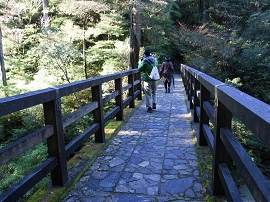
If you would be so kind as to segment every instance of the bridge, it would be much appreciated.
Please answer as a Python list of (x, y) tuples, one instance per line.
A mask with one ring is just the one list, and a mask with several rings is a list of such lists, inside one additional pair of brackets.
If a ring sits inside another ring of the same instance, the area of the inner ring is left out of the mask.
[[(0, 99), (0, 117), (20, 110), (42, 104), (44, 112), (44, 126), (24, 137), (0, 149), (0, 165), (4, 164), (25, 151), (46, 140), (48, 149), (48, 159), (0, 196), (0, 201), (15, 201), (19, 199), (49, 173), (51, 177), (51, 185), (56, 186), (67, 186), (72, 178), (67, 168), (67, 158), (72, 155), (93, 135), (96, 143), (108, 143), (104, 151), (86, 164), (81, 177), (62, 201), (86, 200), (99, 201), (204, 201), (205, 191), (198, 166), (199, 156), (195, 145), (206, 146), (213, 157), (212, 164), (212, 176), (211, 185), (208, 194), (216, 196), (224, 196), (229, 201), (243, 201), (239, 188), (231, 174), (230, 167), (234, 165), (255, 201), (270, 201), (270, 183), (234, 136), (231, 130), (231, 123), (234, 116), (244, 124), (264, 143), (266, 147), (270, 148), (270, 106), (205, 74), (185, 65), (181, 65), (181, 75), (175, 75), (175, 86), (172, 93), (164, 93), (163, 84), (158, 85), (158, 98), (157, 109), (151, 114), (147, 113), (143, 100), (136, 105), (135, 100), (142, 100), (140, 74), (136, 69), (110, 75), (85, 80), (15, 96)], [(86, 89), (90, 89), (92, 101), (75, 111), (63, 116), (61, 105), (61, 98)], [(68, 144), (64, 144), (63, 129), (72, 123), (80, 119), (89, 113), (93, 114), (94, 122), (84, 131)], [(125, 122), (110, 141), (105, 139), (104, 125), (114, 118)], [(104, 94), (102, 90), (102, 85), (107, 82), (113, 82), (114, 88), (110, 93)], [(127, 107), (136, 109), (129, 118), (124, 120), (123, 111)], [(104, 114), (104, 105), (114, 99), (116, 105), (108, 112)], [(189, 109), (191, 109), (192, 118), (190, 116)]]

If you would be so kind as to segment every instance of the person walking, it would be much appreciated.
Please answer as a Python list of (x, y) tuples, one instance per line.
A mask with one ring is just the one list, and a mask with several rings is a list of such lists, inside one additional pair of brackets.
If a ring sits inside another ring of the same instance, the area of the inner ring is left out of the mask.
[(138, 70), (142, 73), (142, 78), (144, 86), (144, 90), (146, 98), (146, 105), (148, 114), (153, 112), (153, 109), (156, 109), (157, 97), (157, 90), (158, 80), (154, 80), (150, 79), (149, 74), (150, 76), (153, 66), (158, 66), (158, 62), (156, 58), (151, 55), (151, 51), (149, 49), (145, 49), (144, 54), (144, 56), (138, 66)]
[(162, 80), (164, 83), (165, 93), (170, 93), (170, 89), (174, 68), (172, 62), (170, 62), (170, 57), (168, 56), (167, 55), (164, 59), (166, 60), (161, 64), (160, 69), (160, 74), (162, 78)]

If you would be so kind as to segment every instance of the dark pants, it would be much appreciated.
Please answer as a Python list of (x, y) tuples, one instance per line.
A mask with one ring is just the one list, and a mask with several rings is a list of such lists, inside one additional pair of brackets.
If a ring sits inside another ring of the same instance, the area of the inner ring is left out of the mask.
[(170, 88), (171, 84), (171, 82), (168, 82), (167, 78), (166, 81), (164, 83), (165, 90), (167, 91), (167, 87)]

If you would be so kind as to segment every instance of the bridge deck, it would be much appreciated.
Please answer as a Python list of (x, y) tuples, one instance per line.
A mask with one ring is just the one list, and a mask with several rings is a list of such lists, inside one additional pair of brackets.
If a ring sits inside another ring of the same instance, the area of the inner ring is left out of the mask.
[(203, 201), (203, 193), (196, 159), (189, 112), (186, 103), (184, 89), (180, 75), (175, 75), (175, 86), (169, 94), (164, 92), (163, 84), (161, 81), (158, 87), (158, 98), (157, 109), (152, 113), (146, 113), (145, 100), (142, 103), (117, 134), (107, 148), (96, 160), (89, 168), (64, 199), (64, 201), (118, 201), (116, 202), (137, 201)]

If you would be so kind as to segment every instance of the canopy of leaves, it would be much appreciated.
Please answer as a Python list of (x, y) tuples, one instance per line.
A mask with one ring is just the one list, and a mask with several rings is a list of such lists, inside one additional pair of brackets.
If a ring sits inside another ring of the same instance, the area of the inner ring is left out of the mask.
[[(16, 0), (2, 1), (0, 8), (0, 19), (3, 32), (3, 44), (8, 84), (7, 88), (2, 86), (1, 97), (61, 84), (100, 75), (128, 69), (129, 40), (129, 1), (111, 0), (79, 1), (74, 0), (56, 1), (49, 1), (49, 13), (50, 27), (45, 29), (43, 25), (42, 2), (38, 1)], [(140, 24), (142, 35), (142, 47), (149, 47), (161, 63), (164, 55), (170, 55), (176, 67), (183, 62), (221, 80), (225, 81), (258, 98), (265, 102), (270, 103), (269, 80), (269, 34), (270, 4), (268, 0), (257, 1), (253, 0), (245, 0), (241, 1), (231, 0), (220, 1), (160, 0), (134, 1), (140, 4), (141, 19)]]

